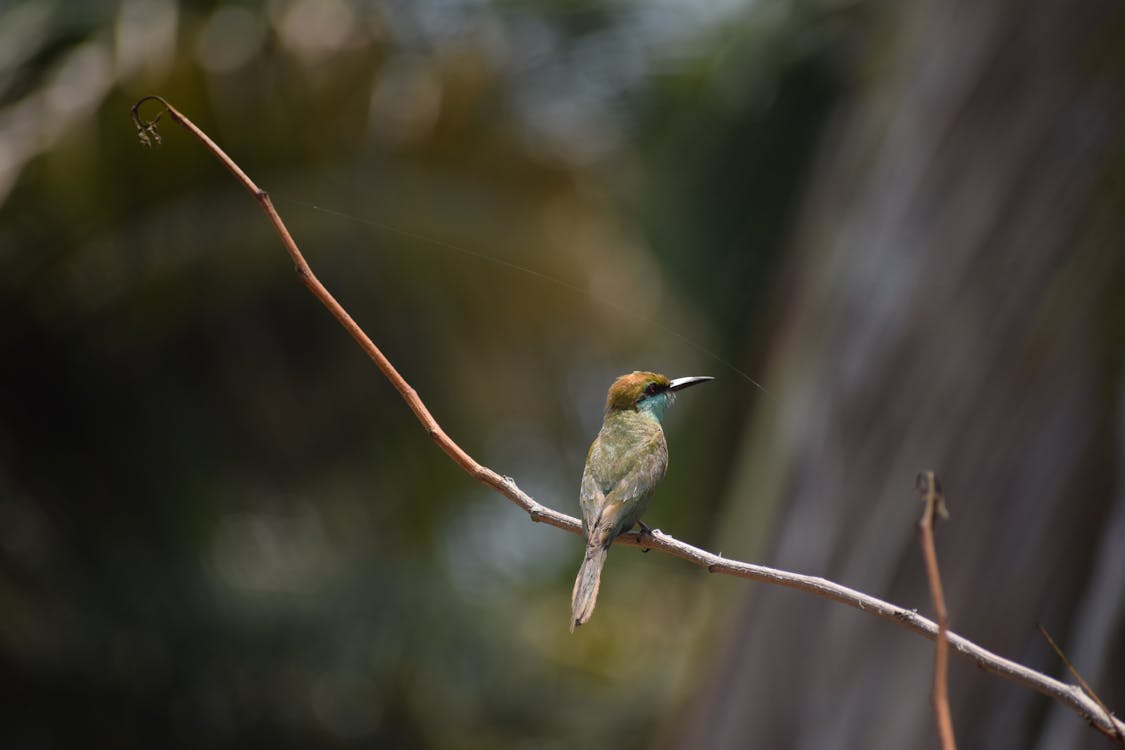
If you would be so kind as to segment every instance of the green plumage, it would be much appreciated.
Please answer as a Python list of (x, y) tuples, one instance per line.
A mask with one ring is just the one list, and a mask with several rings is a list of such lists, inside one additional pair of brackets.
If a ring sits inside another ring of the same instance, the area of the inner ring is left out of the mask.
[(661, 423), (650, 409), (628, 411), (614, 411), (607, 414), (602, 427), (590, 448), (580, 490), (580, 503), (585, 534), (589, 542), (606, 546), (619, 534), (632, 528), (642, 516), (658, 483), (664, 477), (668, 460), (667, 446)]
[(649, 372), (635, 372), (617, 379), (610, 389), (603, 424), (589, 450), (580, 488), (580, 504), (586, 544), (586, 552), (573, 589), (571, 631), (588, 620), (595, 606), (602, 568), (612, 541), (639, 522), (668, 465), (668, 450), (661, 422), (664, 411), (677, 389), (703, 381), (710, 378), (688, 378), (671, 381), (665, 376)]

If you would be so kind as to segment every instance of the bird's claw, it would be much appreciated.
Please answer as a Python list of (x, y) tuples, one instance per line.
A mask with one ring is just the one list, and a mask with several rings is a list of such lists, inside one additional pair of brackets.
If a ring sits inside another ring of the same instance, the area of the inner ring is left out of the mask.
[[(642, 553), (648, 553), (652, 548), (643, 546), (646, 538), (653, 539), (654, 530), (639, 520), (636, 524), (640, 527), (639, 540), (642, 545)], [(654, 531), (660, 531), (658, 529)]]

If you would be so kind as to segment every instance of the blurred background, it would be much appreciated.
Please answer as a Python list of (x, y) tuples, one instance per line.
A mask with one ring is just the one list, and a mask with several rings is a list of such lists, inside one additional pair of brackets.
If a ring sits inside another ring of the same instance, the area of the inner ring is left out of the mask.
[[(1125, 12), (1117, 0), (905, 0), (543, 0), (286, 0), (230, 2), (8, 0), (0, 4), (0, 737), (4, 748), (72, 747), (94, 742), (120, 747), (687, 748), (936, 748), (930, 693), (932, 644), (888, 623), (803, 594), (712, 576), (675, 559), (622, 548), (611, 554), (594, 620), (568, 635), (569, 592), (582, 550), (579, 538), (543, 526), (471, 481), (436, 448), (358, 347), (303, 288), (258, 206), (201, 146), (166, 119), (159, 149), (139, 146), (128, 109), (143, 94), (161, 93), (202, 127), (272, 196), (315, 271), (419, 392), (449, 435), (548, 506), (576, 515), (578, 479), (612, 378), (637, 368), (718, 379), (683, 396), (666, 419), (672, 466), (645, 520), (681, 539), (730, 556), (823, 576), (928, 614), (931, 610), (916, 535), (915, 473), (931, 467), (943, 478), (953, 515), (936, 539), (954, 629), (991, 650), (1056, 675), (1063, 671), (1034, 628), (1042, 621), (1111, 708), (1125, 712)], [(962, 748), (1100, 748), (1109, 744), (1067, 709), (955, 659), (950, 676), (954, 723)]]

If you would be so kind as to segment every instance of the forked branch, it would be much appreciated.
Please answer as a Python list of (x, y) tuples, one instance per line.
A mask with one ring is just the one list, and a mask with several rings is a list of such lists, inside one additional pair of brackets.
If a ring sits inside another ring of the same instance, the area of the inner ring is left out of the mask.
[[(1075, 678), (1086, 695), (1097, 704), (1108, 719), (1113, 723), (1113, 715), (1103, 702), (1077, 670), (1043, 625), (1038, 623), (1039, 631), (1053, 651), (1071, 674)], [(1125, 735), (1119, 729), (1120, 722), (1115, 722), (1113, 738), (1120, 744), (1125, 746)]]
[[(145, 96), (132, 107), (132, 116), (143, 144), (160, 143), (155, 124), (166, 113), (170, 119), (196, 137), (254, 197), (275, 228), (303, 284), (321, 302), (369, 356), (411, 409), (431, 439), (459, 466), (475, 480), (497, 491), (528, 513), (532, 521), (545, 523), (575, 534), (581, 534), (580, 520), (542, 505), (518, 488), (514, 480), (478, 463), (444, 432), (415, 391), (317, 278), (311, 270), (269, 198), (218, 145), (184, 115), (159, 96)], [(725, 558), (687, 544), (656, 530), (642, 538), (634, 531), (619, 537), (615, 543), (654, 549), (688, 561), (709, 571), (800, 590), (874, 614), (933, 640), (938, 636), (939, 625), (913, 612), (823, 578), (804, 575)], [(1106, 714), (1077, 686), (1069, 685), (999, 656), (954, 633), (947, 632), (950, 647), (979, 666), (1039, 692), (1071, 708), (1108, 737), (1125, 730), (1125, 723)], [(157, 102), (162, 109), (151, 121), (140, 118), (139, 108), (148, 101)]]

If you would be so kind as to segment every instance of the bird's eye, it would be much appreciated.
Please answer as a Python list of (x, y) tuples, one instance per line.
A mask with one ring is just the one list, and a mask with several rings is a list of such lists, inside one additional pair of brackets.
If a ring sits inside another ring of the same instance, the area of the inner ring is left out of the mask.
[(652, 396), (656, 394), (658, 390), (658, 385), (655, 383), (651, 383), (645, 388), (644, 393), (648, 396)]

